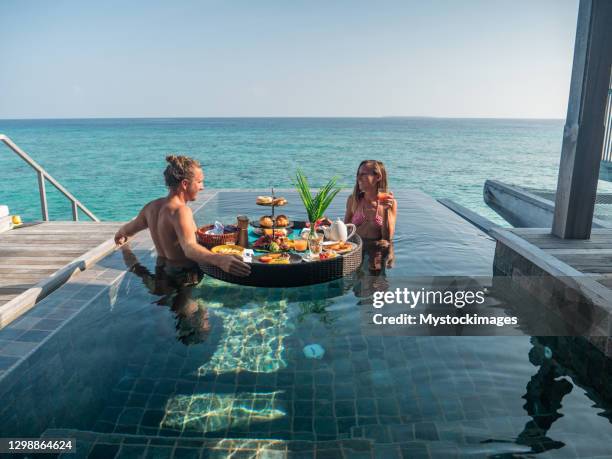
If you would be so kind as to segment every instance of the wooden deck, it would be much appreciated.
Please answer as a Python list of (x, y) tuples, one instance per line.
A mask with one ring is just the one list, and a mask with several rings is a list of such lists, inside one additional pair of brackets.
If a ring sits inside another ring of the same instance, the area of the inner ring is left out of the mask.
[(591, 240), (580, 240), (562, 239), (551, 235), (549, 229), (529, 228), (516, 228), (511, 231), (531, 244), (583, 274), (591, 277), (605, 286), (612, 287), (612, 229), (604, 228), (596, 228), (592, 230)]
[[(571, 321), (583, 321), (589, 332), (585, 334), (593, 344), (608, 356), (612, 358), (612, 228), (594, 228), (590, 240), (562, 239), (552, 235), (549, 228), (523, 228), (505, 229), (497, 227), (491, 230), (491, 235), (497, 239), (496, 251), (494, 264), (496, 273), (511, 277), (532, 294), (541, 299), (543, 305)], [(598, 318), (598, 322), (592, 321), (594, 317)]]
[(122, 222), (70, 222), (50, 222), (30, 223), (0, 234), (0, 329), (15, 318), (18, 311), (14, 310), (17, 300), (27, 300), (26, 303), (32, 303), (24, 310), (24, 304), (19, 305), (19, 315), (71, 277), (77, 269), (82, 270), (89, 263), (100, 258), (113, 249), (114, 245), (110, 240)]

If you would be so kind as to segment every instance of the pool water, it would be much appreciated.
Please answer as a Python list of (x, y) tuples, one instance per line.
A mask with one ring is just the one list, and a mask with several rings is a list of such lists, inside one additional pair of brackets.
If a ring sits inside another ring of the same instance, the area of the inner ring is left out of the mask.
[[(137, 267), (119, 277), (106, 292), (90, 301), (80, 296), (81, 311), (47, 337), (45, 343), (15, 368), (0, 377), (2, 436), (63, 436), (77, 438), (77, 457), (389, 457), (524, 457), (535, 453), (547, 457), (611, 457), (612, 432), (610, 399), (598, 384), (601, 372), (610, 372), (612, 367), (603, 360), (599, 372), (586, 377), (566, 362), (593, 361), (598, 353), (591, 347), (548, 338), (521, 336), (469, 337), (375, 336), (364, 333), (361, 313), (367, 299), (380, 286), (406, 276), (491, 275), (495, 242), (420, 192), (398, 192), (399, 212), (393, 267), (388, 269), (383, 255), (381, 268), (373, 275), (367, 262), (353, 278), (303, 288), (261, 289), (232, 285), (206, 277), (192, 289), (170, 290), (156, 284), (155, 257), (150, 244), (136, 244), (131, 252), (115, 252), (98, 265), (122, 270), (138, 261)], [(255, 192), (218, 193), (196, 211), (197, 223), (228, 222), (242, 212), (253, 219), (263, 214), (254, 204)], [(282, 212), (303, 220), (296, 194), (286, 193), (289, 204)], [(342, 214), (346, 196), (344, 192), (327, 212), (332, 218)], [(303, 348), (318, 344), (325, 354), (315, 359)], [(44, 302), (24, 317), (44, 318)], [(0, 340), (18, 335), (13, 326), (0, 331)]]

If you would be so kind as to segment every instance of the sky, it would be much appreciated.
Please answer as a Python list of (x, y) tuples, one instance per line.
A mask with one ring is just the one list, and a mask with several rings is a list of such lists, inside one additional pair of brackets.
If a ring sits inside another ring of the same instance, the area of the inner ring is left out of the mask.
[(2, 0), (0, 38), (0, 119), (27, 118), (337, 116), (364, 117), (401, 116), (523, 118), (565, 118), (568, 98), (579, 0), (455, 0), (343, 1), (321, 0), (263, 1), (196, 0), (162, 1)]

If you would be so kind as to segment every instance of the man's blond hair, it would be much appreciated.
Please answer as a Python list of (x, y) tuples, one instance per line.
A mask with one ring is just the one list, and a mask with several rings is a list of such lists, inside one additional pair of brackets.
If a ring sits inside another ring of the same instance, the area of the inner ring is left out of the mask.
[(195, 175), (195, 169), (201, 167), (199, 161), (196, 160), (187, 156), (175, 155), (169, 155), (165, 158), (168, 164), (164, 172), (165, 184), (171, 189), (176, 189), (183, 180), (193, 180)]

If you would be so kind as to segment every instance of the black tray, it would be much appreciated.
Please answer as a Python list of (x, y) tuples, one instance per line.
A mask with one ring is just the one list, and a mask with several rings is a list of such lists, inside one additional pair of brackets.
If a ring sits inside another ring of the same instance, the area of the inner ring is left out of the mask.
[(251, 274), (246, 277), (239, 277), (225, 272), (213, 265), (203, 264), (199, 265), (203, 272), (217, 279), (236, 284), (263, 287), (297, 287), (327, 282), (344, 277), (356, 271), (362, 263), (362, 240), (357, 234), (348, 240), (356, 244), (356, 248), (349, 253), (326, 260), (285, 264), (267, 264), (259, 262), (251, 263)]

